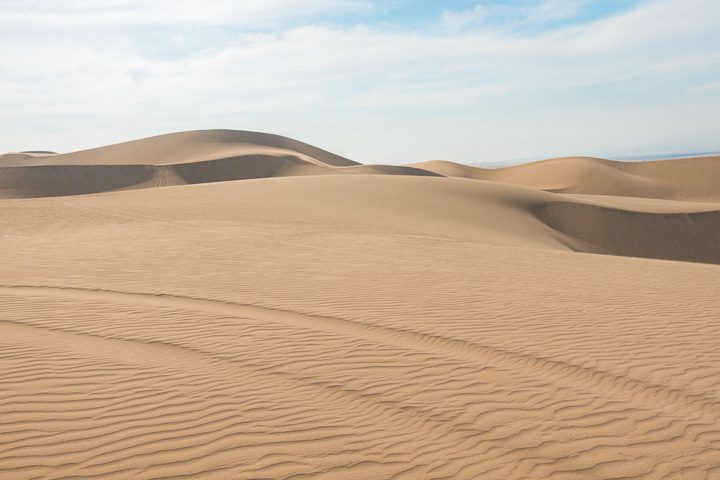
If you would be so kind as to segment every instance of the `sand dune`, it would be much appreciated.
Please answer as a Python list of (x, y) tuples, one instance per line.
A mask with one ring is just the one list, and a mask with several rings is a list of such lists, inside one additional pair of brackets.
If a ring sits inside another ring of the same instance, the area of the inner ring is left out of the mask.
[(350, 166), (358, 163), (310, 145), (289, 138), (265, 133), (228, 130), (201, 130), (161, 135), (72, 153), (51, 155), (25, 154), (11, 154), (9, 161), (0, 156), (0, 160), (7, 166), (34, 165), (161, 165), (193, 162), (249, 154), (274, 154), (283, 155), (292, 154), (314, 163), (335, 166)]
[(583, 159), (560, 159), (494, 171), (436, 162), (407, 167), (362, 165), (287, 138), (246, 132), (211, 131), (174, 134), (69, 154), (27, 153), (1, 156), (0, 205), (0, 478), (423, 479), (720, 478), (720, 299), (720, 210), (714, 173), (720, 158), (629, 164)]
[(283, 176), (378, 173), (392, 175), (421, 175), (434, 176), (438, 174), (412, 167), (384, 165), (363, 165), (306, 144), (285, 137), (253, 132), (210, 130), (163, 135), (100, 148), (65, 154), (13, 153), (0, 156), (0, 197), (12, 198), (75, 195), (129, 189)]
[(720, 198), (720, 185), (716, 180), (720, 175), (720, 157), (704, 157), (638, 162), (620, 162), (587, 157), (568, 157), (548, 160), (504, 168), (492, 169), (477, 168), (444, 161), (434, 161), (419, 163), (413, 166), (448, 176), (496, 181), (562, 193), (589, 194), (719, 202)]

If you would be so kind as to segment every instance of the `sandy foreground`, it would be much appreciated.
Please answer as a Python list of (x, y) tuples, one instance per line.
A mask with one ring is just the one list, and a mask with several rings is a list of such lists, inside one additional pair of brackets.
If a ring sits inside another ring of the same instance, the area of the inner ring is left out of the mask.
[(231, 131), (204, 131), (173, 134), (69, 154), (17, 153), (0, 155), (0, 479), (175, 478), (252, 479), (523, 479), (720, 479), (720, 156), (628, 164), (573, 156), (491, 171), (438, 161), (405, 166), (362, 165), (297, 141), (271, 135)]

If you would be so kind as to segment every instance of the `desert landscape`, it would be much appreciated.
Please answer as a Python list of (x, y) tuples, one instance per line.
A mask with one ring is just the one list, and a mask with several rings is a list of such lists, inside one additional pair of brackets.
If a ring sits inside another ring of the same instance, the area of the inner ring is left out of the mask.
[(626, 163), (587, 157), (560, 158), (486, 170), (443, 160), (404, 165), (365, 165), (295, 140), (270, 134), (228, 130), (202, 130), (164, 135), (72, 153), (31, 152), (0, 155), (0, 478), (5, 479), (590, 479), (719, 479), (720, 468), (720, 156)]

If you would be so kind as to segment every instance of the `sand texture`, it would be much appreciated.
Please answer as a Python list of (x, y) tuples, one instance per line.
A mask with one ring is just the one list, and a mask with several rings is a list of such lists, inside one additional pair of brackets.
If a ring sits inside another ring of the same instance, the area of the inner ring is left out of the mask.
[(573, 156), (490, 171), (437, 160), (408, 166), (363, 165), (303, 143), (273, 135), (231, 131), (200, 131), (172, 134), (68, 154), (11, 153), (0, 156), (0, 479), (602, 479), (720, 479), (720, 157), (627, 163)]

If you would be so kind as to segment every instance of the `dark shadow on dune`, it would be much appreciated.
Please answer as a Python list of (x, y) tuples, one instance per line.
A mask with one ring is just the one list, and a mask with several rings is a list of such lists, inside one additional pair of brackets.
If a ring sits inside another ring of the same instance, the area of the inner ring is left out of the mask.
[(62, 196), (95, 193), (133, 187), (143, 183), (151, 183), (155, 175), (156, 167), (149, 165), (47, 165), (41, 166), (0, 167), (0, 192), (7, 192), (13, 197), (43, 197)]
[(720, 211), (685, 213), (655, 213), (639, 212), (566, 202), (553, 202), (537, 206), (534, 211), (542, 221), (555, 230), (569, 236), (598, 247), (598, 251), (604, 251), (615, 255), (705, 263), (720, 264)]

